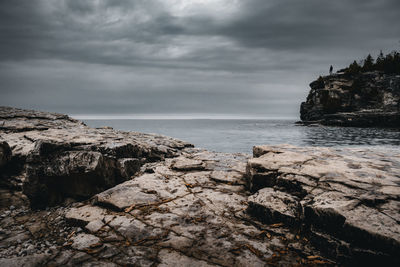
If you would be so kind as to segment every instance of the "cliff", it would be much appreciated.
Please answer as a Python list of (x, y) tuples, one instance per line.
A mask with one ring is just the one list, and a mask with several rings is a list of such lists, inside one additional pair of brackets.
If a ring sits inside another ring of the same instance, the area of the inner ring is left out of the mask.
[(400, 179), (399, 175), (400, 157), (398, 150), (312, 148), (283, 145), (254, 147), (253, 156), (242, 154), (218, 153), (196, 148), (182, 141), (159, 135), (118, 131), (108, 128), (93, 129), (67, 115), (0, 107), (0, 266), (329, 266), (355, 266), (376, 265), (399, 266), (400, 232)]
[(400, 75), (388, 74), (377, 71), (371, 72), (363, 72), (355, 74), (338, 73), (328, 76), (321, 77), (310, 84), (311, 89), (307, 97), (307, 100), (301, 104), (300, 113), (301, 120), (306, 123), (315, 122), (325, 125), (367, 127), (392, 127), (396, 128), (400, 127)]

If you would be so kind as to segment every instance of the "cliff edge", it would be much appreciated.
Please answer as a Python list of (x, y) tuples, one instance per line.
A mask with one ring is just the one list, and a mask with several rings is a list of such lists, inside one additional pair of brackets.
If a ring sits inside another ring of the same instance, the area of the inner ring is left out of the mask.
[(343, 126), (366, 127), (385, 127), (400, 128), (400, 75), (396, 74), (387, 74), (381, 71), (371, 71), (369, 72), (349, 73), (341, 72), (322, 77), (310, 84), (311, 89), (305, 102), (301, 103), (300, 114), (301, 120), (306, 123), (319, 123), (324, 125)]

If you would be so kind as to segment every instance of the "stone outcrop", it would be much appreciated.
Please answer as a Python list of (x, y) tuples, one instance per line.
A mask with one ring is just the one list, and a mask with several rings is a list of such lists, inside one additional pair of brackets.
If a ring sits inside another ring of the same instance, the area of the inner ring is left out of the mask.
[(400, 198), (399, 183), (400, 155), (398, 150), (305, 148), (286, 146), (254, 146), (254, 155), (218, 153), (194, 148), (184, 142), (163, 136), (113, 130), (109, 128), (93, 129), (64, 115), (7, 108), (2, 108), (0, 155), (2, 164), (0, 182), (0, 266), (300, 266), (335, 266), (374, 265), (399, 266), (400, 259), (397, 253), (400, 247)]
[(332, 256), (339, 259), (348, 264), (363, 263), (367, 264), (385, 262), (391, 264), (400, 263), (398, 253), (400, 246), (400, 179), (399, 175), (400, 159), (400, 152), (387, 150), (312, 148), (303, 148), (288, 146), (260, 146), (254, 148), (254, 158), (249, 161), (247, 167), (249, 189), (258, 192), (249, 198), (249, 212), (265, 223), (272, 223), (281, 222), (303, 228), (303, 232), (308, 232), (308, 238)]
[(290, 227), (280, 224), (264, 224), (256, 221), (246, 212), (249, 193), (245, 188), (246, 180), (246, 165), (249, 155), (216, 153), (197, 149), (185, 148), (179, 158), (168, 158), (163, 161), (144, 164), (134, 178), (124, 182), (94, 196), (88, 201), (71, 203), (66, 207), (58, 206), (46, 211), (17, 208), (0, 214), (0, 227), (6, 231), (0, 233), (0, 266), (24, 263), (28, 266), (40, 265), (59, 266), (215, 266), (261, 266), (270, 265), (291, 266), (300, 264), (307, 265), (333, 265), (334, 261), (327, 259), (302, 236)]
[[(0, 126), (1, 140), (7, 140), (0, 143), (0, 160), (1, 166), (10, 161), (12, 166), (9, 175), (9, 184), (19, 185), (34, 207), (43, 207), (60, 203), (67, 198), (84, 199), (122, 182), (130, 178), (144, 163), (161, 160), (165, 158), (178, 156), (181, 149), (192, 145), (175, 139), (163, 136), (131, 132), (116, 131), (110, 128), (95, 129), (88, 127), (81, 122), (60, 114), (33, 111), (4, 107), (0, 107)], [(12, 158), (7, 148), (7, 143), (12, 150)]]
[(318, 123), (326, 125), (366, 127), (389, 127), (400, 128), (400, 75), (389, 75), (376, 71), (356, 74), (337, 73), (329, 76), (322, 77), (310, 84), (311, 89), (307, 97), (307, 100), (301, 104), (300, 115), (301, 120), (306, 123)]

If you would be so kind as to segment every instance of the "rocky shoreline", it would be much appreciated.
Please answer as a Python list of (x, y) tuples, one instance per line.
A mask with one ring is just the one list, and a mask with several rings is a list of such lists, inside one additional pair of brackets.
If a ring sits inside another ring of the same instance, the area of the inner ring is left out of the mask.
[(345, 73), (338, 73), (322, 77), (310, 84), (311, 89), (307, 97), (307, 100), (301, 104), (300, 111), (300, 116), (303, 123), (306, 124), (316, 123), (324, 125), (362, 127), (381, 127), (400, 128), (400, 75), (388, 74), (378, 71), (353, 74)]
[(110, 128), (93, 129), (65, 115), (0, 107), (0, 266), (178, 266), (259, 266), (318, 266), (387, 264), (395, 266), (400, 263), (398, 252), (400, 247), (400, 152), (395, 150), (311, 148), (284, 145), (254, 147), (253, 155), (217, 153), (195, 148), (190, 144), (164, 136), (114, 130)]

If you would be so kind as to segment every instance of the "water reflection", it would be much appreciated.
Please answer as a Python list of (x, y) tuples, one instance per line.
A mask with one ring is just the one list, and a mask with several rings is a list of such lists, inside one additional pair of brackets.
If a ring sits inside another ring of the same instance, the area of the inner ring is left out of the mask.
[(304, 145), (319, 146), (374, 146), (381, 145), (400, 146), (400, 131), (396, 129), (363, 128), (344, 127), (306, 126), (298, 126), (304, 134), (303, 141)]

